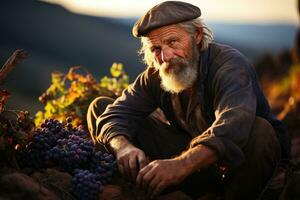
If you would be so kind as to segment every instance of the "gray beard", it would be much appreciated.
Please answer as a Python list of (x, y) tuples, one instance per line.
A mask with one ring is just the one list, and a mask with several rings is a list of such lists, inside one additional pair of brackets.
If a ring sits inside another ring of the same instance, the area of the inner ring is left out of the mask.
[(192, 67), (188, 67), (184, 69), (179, 73), (178, 74), (172, 73), (171, 73), (167, 75), (163, 74), (161, 70), (160, 69), (159, 73), (161, 80), (161, 85), (162, 89), (168, 92), (173, 93), (179, 93), (187, 89), (192, 87), (195, 82), (197, 78), (198, 73), (197, 68)]
[(165, 71), (166, 66), (162, 65), (161, 66), (157, 66), (159, 70), (159, 74), (161, 79), (161, 85), (162, 89), (168, 92), (177, 94), (187, 89), (191, 88), (196, 81), (197, 80), (198, 72), (199, 56), (199, 52), (196, 45), (193, 45), (192, 48), (192, 54), (193, 54), (191, 59), (189, 60), (185, 59), (183, 64), (180, 66), (176, 66), (177, 69), (180, 68), (179, 70), (173, 69), (175, 70), (171, 69), (167, 74)]

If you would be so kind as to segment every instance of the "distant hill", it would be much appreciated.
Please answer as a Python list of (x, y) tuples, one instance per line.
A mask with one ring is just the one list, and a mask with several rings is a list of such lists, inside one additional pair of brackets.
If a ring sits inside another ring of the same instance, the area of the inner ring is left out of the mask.
[[(222, 22), (208, 21), (207, 25), (213, 30), (215, 39), (218, 42), (230, 44), (244, 53), (250, 60), (254, 60), (259, 56), (265, 53), (277, 53), (282, 50), (289, 49), (293, 46), (295, 34), (296, 34), (297, 28), (294, 24), (245, 24)], [(138, 18), (124, 18), (114, 20), (114, 22), (124, 25), (132, 26)]]
[(295, 36), (297, 29), (294, 25), (284, 24), (228, 24), (212, 22), (208, 24), (213, 29), (215, 34), (216, 40), (226, 43), (228, 43), (242, 51), (249, 59), (254, 60), (259, 56), (263, 54), (270, 53), (277, 53), (280, 51), (287, 49), (291, 49), (293, 45)]
[[(9, 106), (18, 109), (28, 109), (33, 112), (42, 107), (37, 100), (38, 96), (49, 86), (51, 72), (57, 70), (66, 72), (70, 66), (80, 65), (86, 67), (98, 79), (103, 75), (108, 74), (108, 70), (113, 62), (122, 62), (124, 65), (132, 80), (145, 67), (136, 53), (141, 43), (131, 35), (131, 28), (135, 19), (116, 19), (100, 17), (85, 16), (72, 13), (60, 6), (34, 0), (0, 0), (0, 65), (2, 65), (12, 52), (19, 47), (29, 51), (30, 57), (15, 68), (6, 81), (1, 87), (9, 90), (12, 94)], [(282, 49), (291, 47), (296, 29), (296, 27), (289, 25), (243, 25), (216, 23), (208, 23), (214, 30), (217, 41), (224, 42), (231, 44), (242, 51), (245, 55), (252, 59), (263, 53), (280, 51)]]
[(49, 86), (50, 78), (50, 73), (56, 70), (66, 72), (70, 66), (78, 65), (84, 66), (93, 73), (97, 79), (108, 73), (109, 68), (113, 62), (122, 62), (131, 76), (135, 76), (145, 66), (140, 62), (136, 52), (139, 46), (139, 41), (132, 37), (130, 27), (114, 23), (108, 18), (93, 17), (74, 14), (59, 6), (33, 0), (0, 0), (0, 64), (4, 63), (8, 56), (17, 48), (23, 48), (29, 52), (30, 58), (18, 66), (9, 77), (4, 88), (8, 88), (13, 94), (11, 101), (13, 105), (19, 105), (20, 108), (25, 108), (32, 107), (31, 110), (35, 110), (38, 108), (37, 101), (38, 96)]

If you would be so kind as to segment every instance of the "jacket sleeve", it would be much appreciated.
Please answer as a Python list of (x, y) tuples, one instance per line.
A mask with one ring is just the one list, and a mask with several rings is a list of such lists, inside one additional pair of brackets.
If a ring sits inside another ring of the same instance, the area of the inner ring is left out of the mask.
[(213, 88), (214, 100), (213, 104), (215, 113), (215, 120), (211, 126), (199, 136), (193, 139), (191, 143), (191, 147), (201, 144), (205, 145), (215, 150), (220, 159), (226, 162), (228, 165), (233, 166), (239, 165), (245, 159), (242, 149), (246, 145), (256, 113), (256, 96), (252, 84), (253, 79), (251, 78), (250, 67), (246, 62), (239, 62), (232, 60), (222, 65), (217, 71), (213, 79)]
[(96, 122), (97, 126), (96, 133), (97, 134), (96, 139), (97, 141), (107, 145), (110, 139), (118, 135), (125, 135), (128, 139), (132, 139), (136, 133), (139, 127), (138, 126), (142, 120), (146, 117), (157, 108), (158, 103), (158, 99), (157, 80), (156, 71), (152, 68), (147, 68), (144, 72), (139, 75), (133, 83), (129, 85), (127, 89), (125, 89), (120, 97), (116, 99), (114, 103), (108, 106), (102, 115), (98, 117)]

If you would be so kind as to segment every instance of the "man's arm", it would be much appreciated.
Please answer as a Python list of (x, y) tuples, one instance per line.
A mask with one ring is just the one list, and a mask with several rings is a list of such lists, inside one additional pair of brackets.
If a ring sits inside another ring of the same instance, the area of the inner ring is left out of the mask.
[(187, 176), (197, 171), (207, 167), (211, 165), (217, 161), (218, 159), (216, 152), (212, 149), (206, 146), (202, 145), (199, 145), (189, 149), (178, 157), (174, 158), (174, 160), (177, 160), (182, 161), (185, 167), (185, 176)]
[(190, 147), (194, 147), (201, 144), (214, 149), (220, 159), (231, 167), (237, 166), (243, 162), (245, 158), (242, 148), (243, 149), (247, 143), (248, 139), (256, 114), (256, 103), (257, 101), (255, 92), (253, 88), (254, 81), (251, 66), (238, 56), (234, 57), (233, 58), (221, 66), (216, 72), (212, 81), (213, 103), (213, 107), (215, 116), (215, 120), (210, 127), (201, 134), (192, 140)]
[(156, 160), (150, 163), (139, 172), (136, 182), (139, 187), (145, 189), (148, 196), (152, 198), (156, 196), (163, 191), (166, 187), (178, 184), (185, 179), (185, 178), (193, 173), (209, 166), (216, 162), (218, 158), (215, 152), (211, 149), (203, 145), (198, 145), (197, 147), (191, 148), (176, 158), (160, 160)]
[(149, 193), (156, 195), (169, 185), (176, 184), (183, 180), (183, 178), (189, 175), (197, 170), (208, 166), (219, 160), (225, 161), (232, 166), (237, 165), (243, 162), (244, 157), (242, 149), (247, 142), (252, 125), (255, 117), (256, 109), (256, 97), (252, 85), (252, 81), (251, 74), (247, 71), (247, 67), (243, 66), (246, 63), (230, 62), (219, 68), (212, 82), (213, 84), (215, 119), (214, 123), (200, 135), (191, 141), (190, 149), (177, 158), (165, 160), (154, 161), (141, 170), (137, 179), (138, 183), (147, 188)]
[(97, 120), (97, 129), (95, 135), (96, 140), (111, 148), (116, 157), (118, 165), (120, 171), (125, 177), (135, 179), (137, 173), (140, 168), (145, 166), (146, 160), (144, 152), (134, 146), (131, 142), (135, 135), (140, 133), (140, 121), (146, 118), (158, 106), (160, 97), (159, 98), (160, 91), (156, 73), (153, 68), (149, 68), (137, 77), (137, 78), (122, 94), (113, 104), (108, 106), (105, 111)]
[(98, 117), (96, 124), (97, 128), (94, 134), (97, 141), (102, 143), (107, 146), (109, 142), (114, 136), (122, 135), (126, 137), (130, 140), (138, 133), (140, 122), (148, 116), (152, 112), (158, 107), (160, 98), (160, 92), (158, 79), (156, 74), (153, 68), (149, 68), (138, 76), (136, 80), (125, 89), (120, 97), (116, 99), (114, 103), (108, 106), (102, 115)]

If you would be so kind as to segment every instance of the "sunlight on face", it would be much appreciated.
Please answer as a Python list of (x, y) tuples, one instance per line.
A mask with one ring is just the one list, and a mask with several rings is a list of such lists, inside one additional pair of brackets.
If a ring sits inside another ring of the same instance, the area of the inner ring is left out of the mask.
[(153, 57), (154, 59), (153, 64), (155, 68), (159, 70), (159, 74), (161, 79), (161, 85), (163, 89), (169, 92), (174, 93), (178, 93), (184, 90), (189, 88), (193, 85), (197, 78), (197, 72), (199, 57), (199, 51), (197, 47), (196, 43), (193, 37), (182, 28), (175, 25), (171, 25), (156, 29), (152, 31), (147, 35), (149, 43), (149, 47), (154, 56)]

